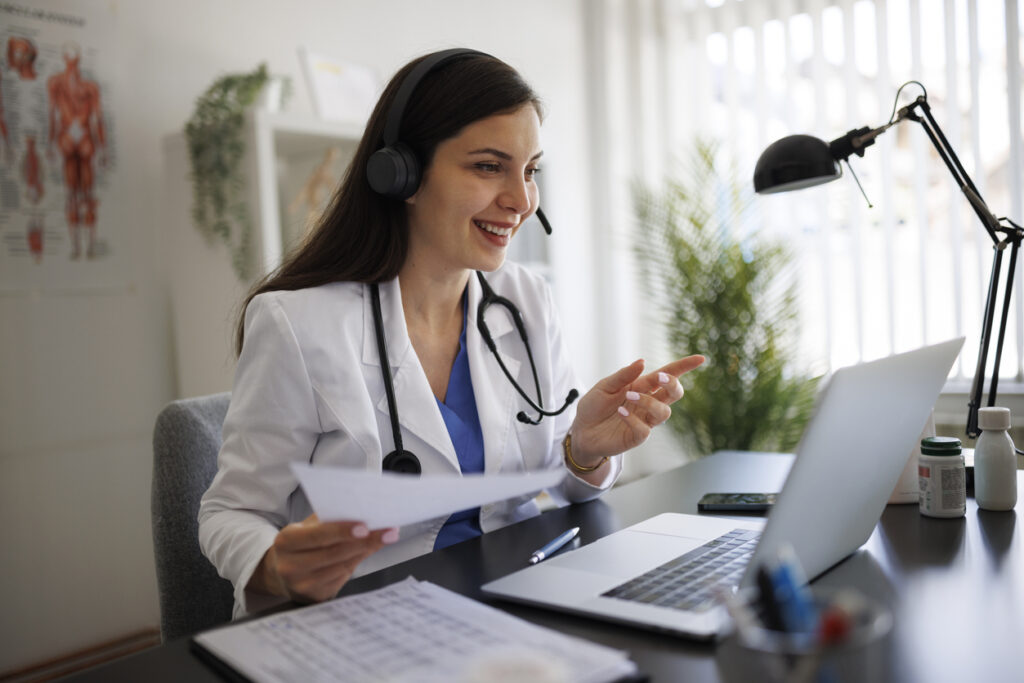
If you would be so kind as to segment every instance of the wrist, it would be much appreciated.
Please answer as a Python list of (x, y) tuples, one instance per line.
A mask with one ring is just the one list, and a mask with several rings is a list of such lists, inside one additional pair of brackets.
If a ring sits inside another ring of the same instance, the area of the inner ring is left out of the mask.
[(604, 456), (598, 459), (589, 458), (580, 453), (578, 449), (574, 449), (571, 431), (566, 434), (562, 442), (563, 454), (563, 458), (568, 468), (575, 473), (580, 474), (587, 474), (592, 473), (602, 467), (608, 460), (610, 456)]
[(289, 594), (283, 580), (276, 570), (276, 551), (272, 545), (264, 555), (252, 575), (247, 585), (247, 590), (268, 595), (288, 598)]

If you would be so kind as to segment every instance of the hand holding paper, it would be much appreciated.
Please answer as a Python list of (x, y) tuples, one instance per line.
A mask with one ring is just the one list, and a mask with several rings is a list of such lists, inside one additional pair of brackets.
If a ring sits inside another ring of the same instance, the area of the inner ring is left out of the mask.
[(361, 520), (371, 529), (408, 525), (497, 501), (511, 498), (556, 486), (566, 474), (560, 469), (518, 474), (426, 475), (415, 477), (387, 472), (379, 473), (336, 467), (314, 467), (309, 465), (293, 463), (292, 468), (320, 521)]

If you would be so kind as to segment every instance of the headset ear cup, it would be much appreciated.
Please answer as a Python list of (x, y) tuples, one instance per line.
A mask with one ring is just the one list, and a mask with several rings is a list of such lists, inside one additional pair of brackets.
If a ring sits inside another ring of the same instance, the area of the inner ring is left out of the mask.
[(372, 190), (388, 198), (403, 200), (415, 194), (420, 182), (420, 169), (416, 156), (408, 146), (401, 142), (378, 150), (372, 154), (367, 164), (367, 177)]

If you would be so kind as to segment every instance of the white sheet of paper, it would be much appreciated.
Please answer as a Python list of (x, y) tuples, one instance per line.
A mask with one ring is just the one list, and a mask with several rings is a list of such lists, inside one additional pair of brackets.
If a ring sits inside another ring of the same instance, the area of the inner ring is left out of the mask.
[(292, 468), (314, 511), (322, 521), (345, 520), (360, 520), (372, 529), (401, 526), (449, 515), (455, 512), (543, 490), (557, 485), (566, 474), (564, 470), (548, 470), (540, 472), (518, 474), (422, 475), (418, 477), (387, 472), (373, 473), (349, 468), (312, 466), (307, 464), (292, 463)]

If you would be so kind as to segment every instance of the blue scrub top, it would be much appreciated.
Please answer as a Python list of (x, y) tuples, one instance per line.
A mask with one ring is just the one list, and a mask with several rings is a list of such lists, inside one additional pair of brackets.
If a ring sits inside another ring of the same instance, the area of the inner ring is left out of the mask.
[[(459, 350), (451, 371), (446, 396), (444, 402), (435, 397), (457, 455), (462, 473), (482, 473), (484, 469), (484, 443), (470, 373), (466, 344), (467, 296), (463, 295), (463, 323), (459, 341)], [(478, 536), (482, 533), (479, 521), (480, 508), (477, 507), (452, 514), (439, 532), (434, 546), (435, 550)]]

